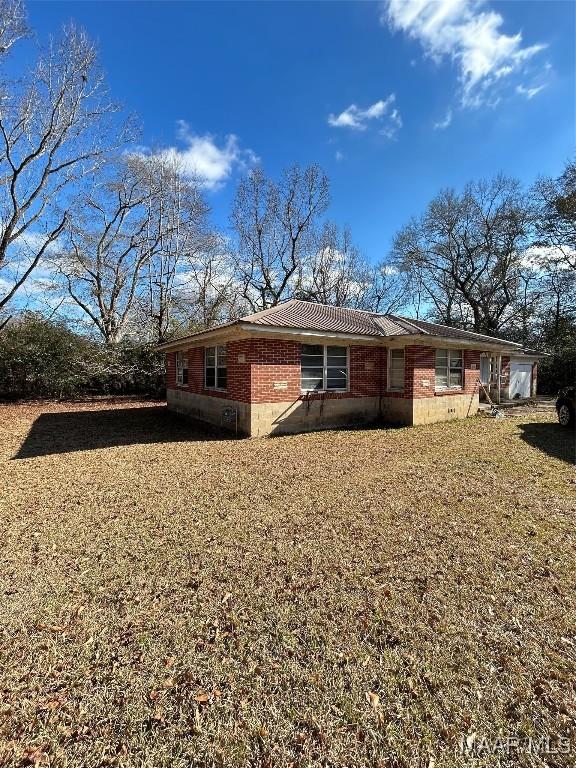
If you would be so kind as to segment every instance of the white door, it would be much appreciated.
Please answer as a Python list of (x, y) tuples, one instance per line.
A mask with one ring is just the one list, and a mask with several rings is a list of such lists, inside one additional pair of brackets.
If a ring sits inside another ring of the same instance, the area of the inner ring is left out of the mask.
[(532, 365), (529, 363), (519, 363), (511, 362), (510, 374), (509, 397), (511, 399), (517, 396), (524, 398), (530, 397), (531, 393), (531, 375)]

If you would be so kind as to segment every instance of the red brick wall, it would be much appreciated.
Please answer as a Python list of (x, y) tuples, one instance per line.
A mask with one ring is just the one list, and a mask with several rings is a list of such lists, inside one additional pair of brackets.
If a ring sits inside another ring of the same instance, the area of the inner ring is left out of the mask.
[(350, 379), (350, 392), (346, 395), (354, 397), (375, 397), (380, 395), (385, 385), (387, 360), (387, 349), (379, 347), (355, 345), (350, 347), (350, 353), (349, 357), (350, 365), (349, 375)]
[[(184, 352), (188, 357), (188, 385), (176, 386), (175, 353), (167, 353), (167, 388), (178, 389), (194, 393), (243, 402), (250, 402), (250, 348), (251, 340), (236, 340), (227, 343), (227, 388), (226, 392), (204, 388), (204, 347), (195, 347)], [(247, 359), (245, 363), (239, 362), (238, 358), (243, 353)]]
[(473, 394), (479, 392), (480, 370), (480, 358), (481, 352), (474, 350), (466, 350), (464, 353), (464, 391), (469, 394)]
[(169, 389), (177, 389), (180, 388), (176, 386), (175, 377), (175, 353), (169, 352), (166, 356), (166, 387)]
[[(300, 365), (301, 343), (287, 340), (253, 339), (251, 356), (252, 370), (252, 402), (258, 403), (287, 401), (302, 398), (343, 398), (379, 396), (382, 384), (382, 362), (385, 358), (385, 349), (364, 345), (351, 345), (349, 353), (349, 391), (344, 393), (314, 393), (302, 395), (300, 385)], [(274, 389), (274, 381), (287, 383), (287, 389)]]
[[(305, 397), (300, 390), (300, 342), (288, 340), (255, 338), (227, 342), (228, 387), (226, 393), (204, 388), (204, 347), (188, 349), (188, 386), (177, 387), (175, 383), (175, 353), (167, 354), (167, 387), (186, 390), (195, 393), (245, 402), (257, 403), (291, 401)], [(386, 397), (411, 398), (435, 397), (435, 348), (418, 345), (410, 345), (405, 348), (405, 392), (386, 392), (387, 366), (387, 349), (382, 347), (359, 345), (351, 345), (349, 355), (349, 392), (343, 393), (312, 394), (308, 397), (348, 398), (353, 397), (376, 397), (383, 393)], [(480, 371), (480, 351), (464, 351), (464, 390), (446, 391), (446, 395), (456, 392), (472, 393), (477, 390)], [(274, 387), (274, 382), (286, 382), (286, 389), (279, 389)], [(242, 354), (246, 362), (238, 361)], [(428, 380), (428, 387), (421, 383)]]
[[(478, 391), (478, 384), (480, 376), (480, 351), (472, 350), (465, 350), (463, 354), (463, 389), (445, 390), (441, 392), (435, 392), (435, 348), (414, 345), (406, 346), (405, 361), (406, 374), (405, 381), (406, 397), (421, 398), (439, 396), (448, 396), (464, 392), (471, 394)], [(422, 381), (428, 381), (428, 386), (423, 386)]]
[[(433, 397), (435, 394), (435, 349), (430, 347), (415, 345), (410, 345), (405, 348), (405, 397), (410, 399), (415, 398)], [(428, 381), (428, 386), (424, 386), (421, 381)]]
[[(257, 403), (270, 402), (281, 402), (287, 400), (296, 400), (300, 395), (300, 343), (295, 341), (272, 339), (250, 339), (251, 386), (251, 402)], [(274, 382), (286, 382), (286, 389), (274, 389)]]
[[(188, 385), (180, 387), (175, 384), (175, 353), (167, 353), (167, 388), (181, 389), (195, 393), (241, 401), (259, 403), (295, 400), (303, 396), (300, 389), (300, 364), (301, 344), (297, 341), (257, 338), (227, 342), (227, 368), (228, 384), (226, 393), (204, 388), (204, 347), (188, 349)], [(329, 393), (322, 396), (333, 398), (379, 396), (386, 365), (386, 350), (379, 347), (352, 345), (349, 354), (349, 381), (350, 391), (345, 393)], [(274, 382), (286, 382), (286, 389), (274, 388)], [(245, 363), (238, 362), (238, 355), (244, 355)]]

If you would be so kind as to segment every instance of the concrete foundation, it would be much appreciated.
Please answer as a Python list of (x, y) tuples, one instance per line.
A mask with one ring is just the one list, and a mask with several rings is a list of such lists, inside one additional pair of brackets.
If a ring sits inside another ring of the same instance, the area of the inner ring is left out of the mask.
[(412, 424), (425, 424), (456, 419), (461, 419), (476, 415), (478, 411), (479, 403), (478, 393), (467, 393), (463, 394), (442, 395), (431, 398), (422, 398), (413, 400), (413, 419)]
[(235, 421), (226, 416), (226, 410), (233, 409), (237, 411), (237, 429), (239, 434), (251, 436), (251, 425), (250, 421), (251, 405), (247, 403), (216, 397), (193, 393), (183, 390), (167, 389), (167, 403), (168, 409), (208, 423), (219, 427), (221, 426), (232, 431), (236, 429)]
[(208, 423), (234, 431), (236, 422), (226, 412), (233, 408), (236, 412), (238, 433), (252, 437), (295, 433), (371, 423), (380, 419), (391, 424), (406, 425), (425, 424), (473, 416), (478, 412), (478, 394), (456, 394), (414, 399), (394, 397), (381, 397), (324, 398), (317, 396), (300, 400), (271, 403), (248, 403), (192, 393), (181, 390), (168, 389), (167, 400), (169, 409)]
[(251, 436), (257, 436), (294, 433), (369, 423), (377, 420), (379, 415), (379, 397), (333, 398), (311, 397), (310, 399), (273, 403), (252, 404), (251, 427)]

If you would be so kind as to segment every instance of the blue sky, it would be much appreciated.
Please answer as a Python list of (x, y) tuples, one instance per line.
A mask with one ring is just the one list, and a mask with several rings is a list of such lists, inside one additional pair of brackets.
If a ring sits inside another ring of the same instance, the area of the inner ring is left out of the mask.
[(565, 160), (575, 151), (575, 4), (553, 0), (499, 3), (477, 0), (392, 0), (386, 3), (356, 2), (212, 2), (32, 2), (28, 4), (30, 23), (42, 41), (73, 18), (98, 41), (113, 97), (139, 116), (143, 145), (176, 147), (186, 161), (204, 173), (207, 197), (217, 224), (225, 228), (237, 176), (258, 159), (271, 176), (290, 164), (319, 162), (331, 179), (332, 201), (329, 217), (351, 227), (356, 242), (369, 258), (377, 261), (388, 252), (394, 232), (414, 214), (420, 212), (439, 189), (503, 171), (530, 184), (539, 173), (558, 175)]

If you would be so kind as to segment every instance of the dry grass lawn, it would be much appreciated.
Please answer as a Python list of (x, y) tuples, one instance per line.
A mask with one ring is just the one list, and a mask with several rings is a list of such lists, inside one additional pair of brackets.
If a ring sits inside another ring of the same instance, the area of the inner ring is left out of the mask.
[[(487, 418), (407, 429), (344, 431), (245, 441), (205, 433), (173, 417), (157, 404), (12, 405), (0, 407), (1, 474), (0, 479), (0, 765), (101, 766), (379, 766), (390, 768), (461, 766), (569, 766), (576, 762), (576, 611), (575, 547), (576, 483), (570, 434), (546, 414), (527, 414), (495, 422)], [(500, 736), (518, 736), (520, 747), (490, 755), (482, 741)], [(464, 736), (477, 757), (459, 751)]]

